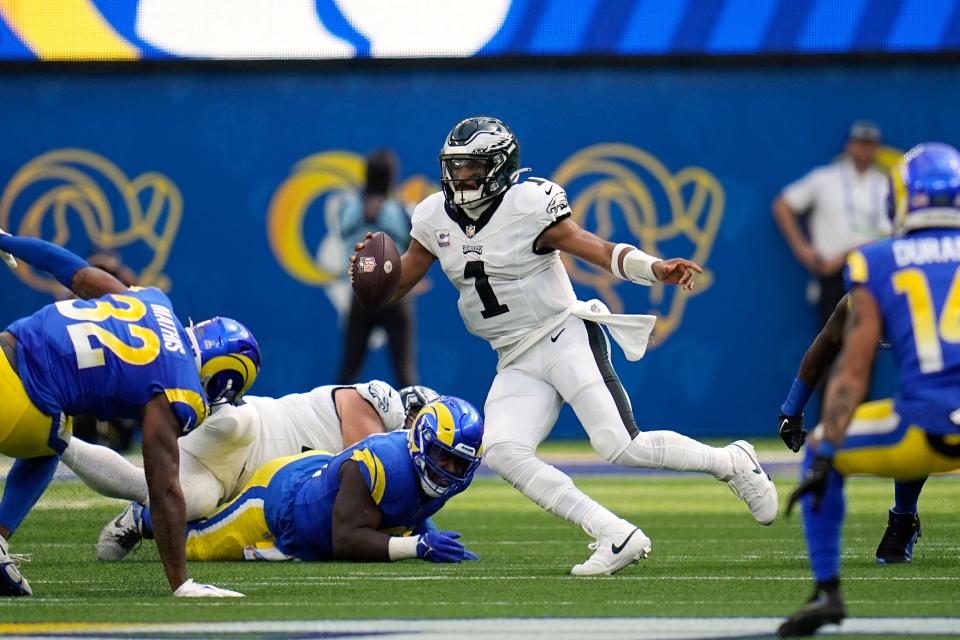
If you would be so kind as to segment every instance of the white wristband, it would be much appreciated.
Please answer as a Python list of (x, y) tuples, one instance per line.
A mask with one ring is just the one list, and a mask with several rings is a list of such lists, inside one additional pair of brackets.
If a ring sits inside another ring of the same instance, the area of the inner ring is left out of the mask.
[(388, 546), (388, 556), (390, 561), (394, 561), (417, 558), (417, 547), (419, 536), (408, 536), (402, 537), (394, 536), (389, 539)]
[[(641, 285), (650, 286), (658, 281), (652, 269), (653, 264), (662, 259), (648, 254), (631, 245), (622, 243), (615, 246), (612, 253), (611, 272), (618, 277)], [(623, 254), (623, 268), (620, 270), (620, 258)]]

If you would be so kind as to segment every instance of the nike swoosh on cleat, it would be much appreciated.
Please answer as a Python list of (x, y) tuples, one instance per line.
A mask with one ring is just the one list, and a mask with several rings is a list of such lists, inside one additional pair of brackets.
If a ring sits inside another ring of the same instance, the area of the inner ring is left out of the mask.
[(638, 532), (640, 528), (635, 528), (623, 541), (619, 546), (611, 544), (611, 550), (614, 555), (618, 555), (625, 547), (634, 534)]
[(550, 338), (551, 342), (556, 342), (557, 340), (560, 336), (565, 330), (565, 328)]
[(753, 458), (748, 451), (741, 446), (736, 444), (732, 444), (735, 446), (745, 452), (750, 460), (754, 463), (755, 467), (752, 471), (756, 474), (761, 474), (763, 470), (759, 467), (759, 463)]
[(551, 195), (549, 194), (553, 191), (552, 190), (553, 185), (551, 185), (545, 192), (546, 195)]

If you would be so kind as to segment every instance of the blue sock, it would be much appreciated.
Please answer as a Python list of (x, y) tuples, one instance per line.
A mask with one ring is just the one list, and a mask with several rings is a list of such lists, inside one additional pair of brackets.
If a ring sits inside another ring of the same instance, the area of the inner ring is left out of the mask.
[(154, 539), (154, 534), (152, 526), (152, 518), (150, 508), (145, 506), (140, 517), (142, 518), (141, 527), (143, 537), (147, 539)]
[[(813, 496), (807, 495), (802, 500), (804, 532), (813, 575), (817, 582), (825, 582), (838, 579), (840, 570), (841, 532), (845, 513), (844, 477), (834, 470), (831, 474), (826, 492), (821, 500), (818, 511), (814, 512), (811, 505)], [(815, 455), (811, 447), (807, 447), (801, 477), (810, 466)]]
[(24, 459), (17, 459), (8, 474), (0, 506), (0, 524), (7, 527), (12, 533), (16, 530), (47, 488), (51, 481), (59, 461), (57, 456)]
[(895, 503), (893, 511), (900, 514), (916, 514), (920, 494), (927, 479), (923, 479), (914, 481), (899, 481), (895, 482)]

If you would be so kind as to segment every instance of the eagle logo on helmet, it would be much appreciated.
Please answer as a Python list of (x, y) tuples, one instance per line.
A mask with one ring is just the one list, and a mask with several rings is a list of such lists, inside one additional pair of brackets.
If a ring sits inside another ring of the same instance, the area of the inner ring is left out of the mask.
[(487, 116), (480, 116), (463, 119), (450, 131), (440, 152), (441, 184), (446, 202), (452, 206), (475, 207), (500, 195), (510, 187), (519, 171), (520, 157), (519, 143), (511, 130), (499, 119)]

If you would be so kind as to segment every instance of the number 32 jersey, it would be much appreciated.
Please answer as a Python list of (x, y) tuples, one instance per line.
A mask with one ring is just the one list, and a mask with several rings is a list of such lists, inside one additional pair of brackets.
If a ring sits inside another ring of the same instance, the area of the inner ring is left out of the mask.
[(122, 294), (110, 294), (93, 300), (69, 300), (45, 306), (32, 315), (15, 322), (7, 328), (17, 337), (17, 357), (20, 378), (31, 401), (39, 410), (48, 415), (92, 414), (103, 420), (120, 418), (141, 419), (143, 406), (157, 394), (165, 394), (179, 421), (183, 432), (191, 430), (206, 417), (207, 407), (193, 352), (183, 327), (174, 315), (171, 302), (160, 290), (152, 288), (133, 288)]
[(558, 251), (548, 247), (535, 248), (539, 237), (548, 229), (571, 215), (565, 191), (557, 184), (537, 178), (529, 178), (524, 182), (513, 186), (495, 200), (478, 219), (473, 220), (461, 211), (446, 204), (442, 193), (435, 193), (420, 203), (413, 214), (411, 236), (438, 259), (445, 274), (459, 291), (458, 308), (468, 331), (487, 340), (503, 355), (505, 350), (533, 332), (540, 333), (565, 317), (568, 309), (577, 299)]

